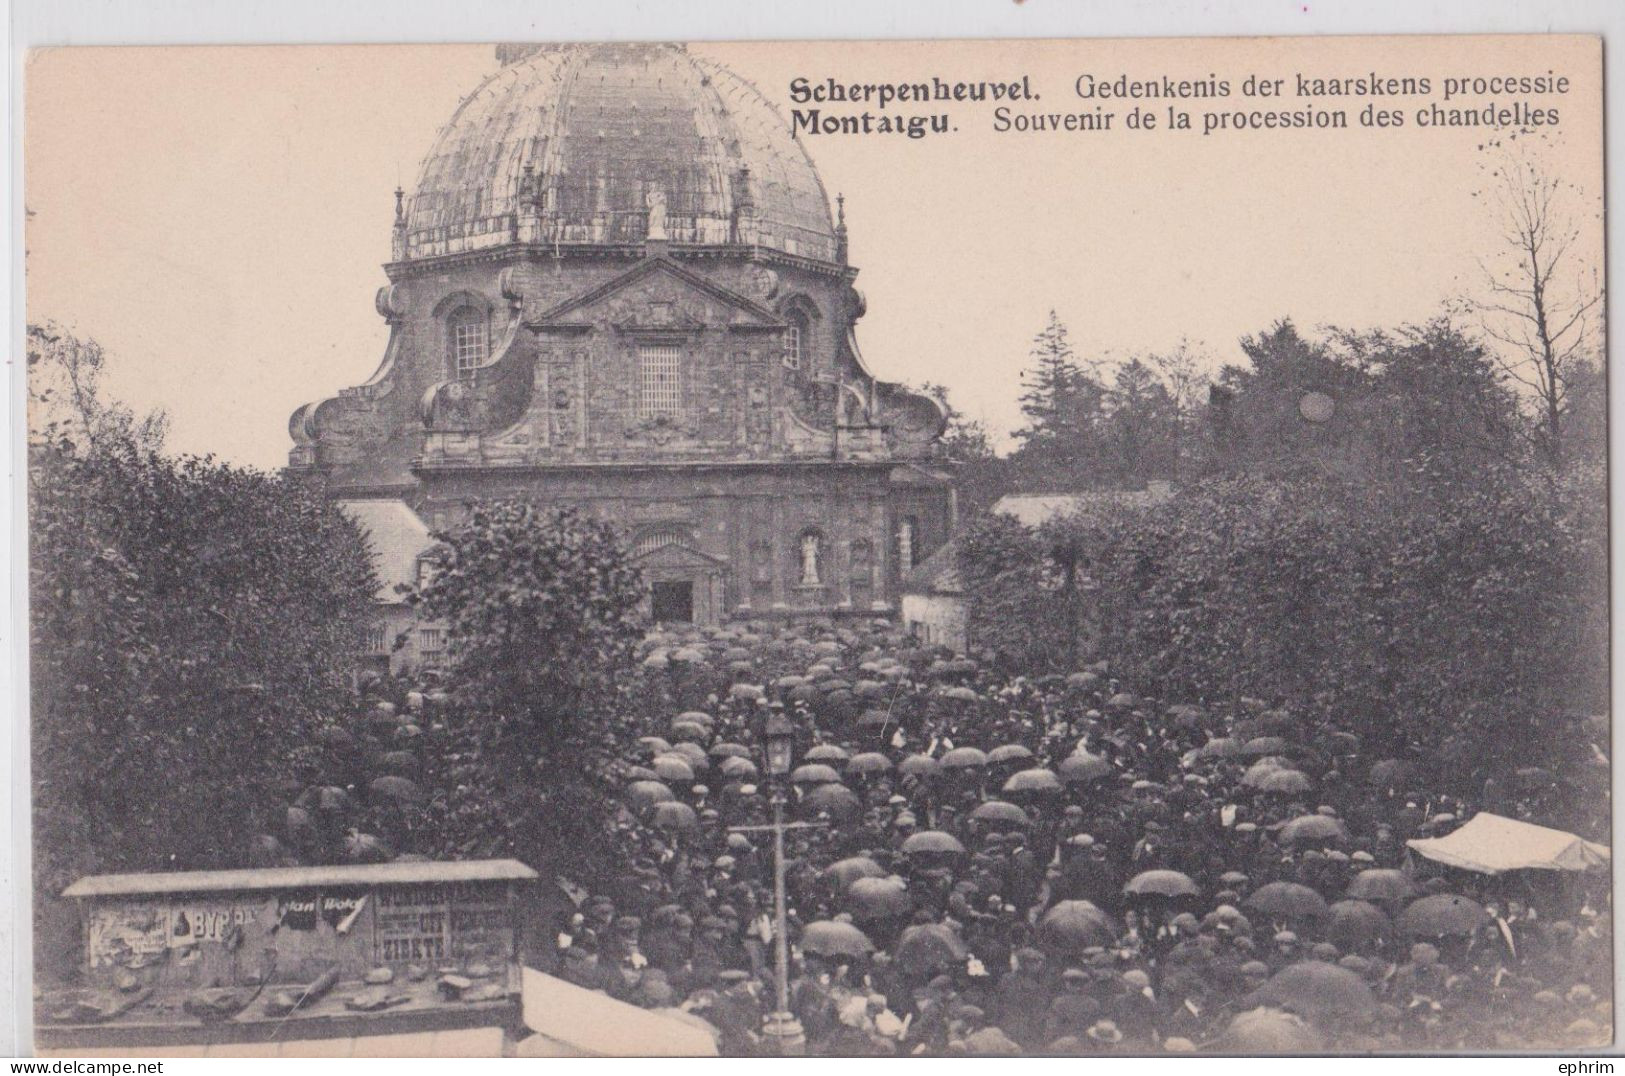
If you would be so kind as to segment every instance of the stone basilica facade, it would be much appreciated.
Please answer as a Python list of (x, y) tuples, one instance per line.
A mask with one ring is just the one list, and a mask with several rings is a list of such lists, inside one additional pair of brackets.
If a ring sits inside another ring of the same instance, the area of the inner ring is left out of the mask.
[(430, 149), (414, 193), (397, 192), (392, 255), (376, 306), (391, 328), (385, 356), (370, 380), (293, 413), (291, 468), (321, 472), (344, 502), (402, 502), (432, 528), (445, 527), (478, 498), (516, 497), (573, 505), (622, 526), (650, 582), (650, 611), (658, 620), (714, 623), (735, 617), (893, 615), (903, 575), (950, 536), (955, 514), (951, 476), (934, 448), (946, 418), (939, 402), (874, 376), (859, 353), (853, 326), (865, 310), (848, 258), (844, 213), (832, 207), (815, 168), (776, 111), (749, 82), (674, 45), (500, 46), (501, 68), (465, 99)]

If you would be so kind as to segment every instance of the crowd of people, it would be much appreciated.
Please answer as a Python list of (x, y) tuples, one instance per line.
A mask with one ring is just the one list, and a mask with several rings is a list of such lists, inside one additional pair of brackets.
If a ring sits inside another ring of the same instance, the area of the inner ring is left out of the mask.
[[(1607, 872), (1524, 871), (1492, 876), (1440, 867), (1409, 852), (1407, 840), (1450, 833), (1482, 808), (1537, 822), (1563, 782), (1502, 778), (1471, 799), (1430, 793), (1423, 759), (1375, 756), (1358, 733), (1267, 700), (1175, 704), (1137, 695), (1101, 665), (1064, 676), (1018, 677), (914, 643), (885, 622), (855, 626), (765, 627), (652, 634), (642, 649), (646, 733), (625, 750), (623, 806), (614, 824), (625, 869), (615, 884), (581, 892), (554, 936), (556, 973), (573, 983), (714, 1028), (724, 1054), (764, 1053), (784, 1048), (763, 1026), (776, 1007), (773, 797), (793, 824), (785, 833), (789, 1007), (812, 1054), (851, 1055), (1460, 1050), (1587, 1046), (1611, 1039), (1611, 910)], [(794, 728), (793, 769), (769, 773), (762, 732), (776, 713)]]

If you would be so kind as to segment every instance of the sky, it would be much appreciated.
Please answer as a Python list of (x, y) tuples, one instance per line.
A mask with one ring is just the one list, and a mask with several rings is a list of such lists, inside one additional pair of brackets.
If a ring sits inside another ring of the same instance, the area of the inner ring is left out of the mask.
[[(1341, 131), (1129, 132), (1121, 124), (1133, 102), (1112, 102), (1114, 130), (1036, 135), (994, 131), (991, 105), (952, 106), (954, 132), (915, 140), (888, 136), (803, 136), (828, 191), (845, 193), (851, 260), (869, 307), (856, 332), (869, 367), (886, 380), (944, 383), (957, 407), (1004, 437), (1021, 423), (1018, 397), (1032, 339), (1055, 309), (1082, 357), (1129, 357), (1191, 343), (1217, 363), (1242, 361), (1237, 341), (1289, 316), (1301, 326), (1383, 327), (1425, 320), (1482, 284), (1481, 262), (1500, 247), (1500, 229), (1482, 194), (1496, 151), (1482, 130), (1361, 129), (1356, 122), (1363, 101), (1290, 97), (1295, 76), (1428, 75), (1435, 102), (1443, 77), (1556, 72), (1572, 80), (1566, 95), (1472, 95), (1445, 107), (1524, 101), (1561, 110), (1561, 124), (1522, 144), (1577, 187), (1578, 262), (1601, 265), (1601, 51), (1594, 39), (1489, 37), (723, 44), (689, 46), (748, 77), (789, 117), (791, 79), (903, 82), (939, 75), (948, 81), (1028, 77), (1042, 97), (1018, 112), (1090, 112), (1073, 88), (1078, 75), (1230, 79), (1237, 90), (1224, 109), (1346, 107), (1352, 127)], [(171, 415), (170, 448), (269, 469), (287, 460), (287, 416), (299, 405), (364, 381), (379, 363), (388, 334), (372, 303), (388, 253), (395, 186), (409, 190), (439, 126), (497, 64), (491, 46), (84, 48), (33, 53), (25, 74), (25, 178), (28, 315), (100, 341), (110, 355), (109, 388), (136, 409), (163, 408)], [(1287, 79), (1280, 104), (1238, 96), (1249, 73)], [(1187, 102), (1197, 117), (1212, 101)]]

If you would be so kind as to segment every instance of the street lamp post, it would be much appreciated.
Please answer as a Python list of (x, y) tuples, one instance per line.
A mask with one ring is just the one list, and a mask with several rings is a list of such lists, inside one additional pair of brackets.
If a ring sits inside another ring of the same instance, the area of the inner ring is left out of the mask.
[(765, 1019), (763, 1033), (775, 1053), (781, 1056), (801, 1055), (805, 1048), (805, 1036), (801, 1026), (789, 1009), (788, 988), (788, 949), (785, 881), (784, 808), (787, 801), (787, 782), (792, 760), (794, 729), (783, 713), (782, 703), (771, 707), (764, 731), (774, 840), (775, 962), (776, 1009)]

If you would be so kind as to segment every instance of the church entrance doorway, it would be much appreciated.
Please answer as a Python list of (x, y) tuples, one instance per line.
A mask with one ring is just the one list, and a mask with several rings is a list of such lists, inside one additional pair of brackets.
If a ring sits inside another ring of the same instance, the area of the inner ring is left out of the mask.
[(694, 604), (693, 583), (689, 581), (674, 582), (670, 581), (657, 581), (652, 584), (652, 614), (655, 622), (692, 622), (694, 618)]

